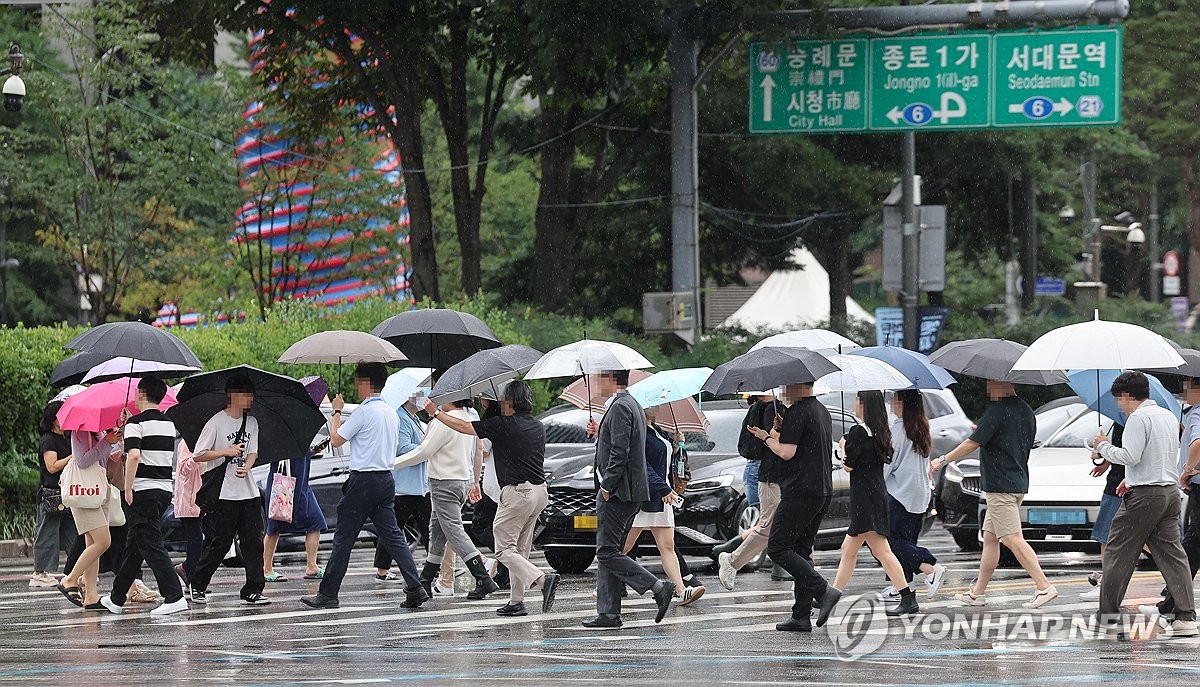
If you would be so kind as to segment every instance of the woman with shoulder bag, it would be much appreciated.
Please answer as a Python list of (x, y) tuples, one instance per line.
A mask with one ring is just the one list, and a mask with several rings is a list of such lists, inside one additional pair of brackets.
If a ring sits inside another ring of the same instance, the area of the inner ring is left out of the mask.
[[(58, 570), (60, 550), (70, 551), (78, 535), (73, 518), (62, 504), (60, 486), (60, 474), (71, 458), (71, 446), (58, 423), (57, 414), (62, 405), (62, 401), (54, 401), (45, 406), (39, 425), (42, 434), (39, 445), (40, 474), (37, 523), (34, 536), (34, 563), (35, 571), (29, 582), (30, 587), (54, 587), (57, 583), (54, 575)], [(68, 557), (68, 567), (74, 563)]]
[[(121, 507), (111, 501), (112, 490), (108, 478), (108, 464), (121, 461), (123, 454), (119, 449), (114, 451), (113, 446), (121, 444), (122, 434), (118, 428), (96, 435), (86, 431), (71, 432), (71, 462), (76, 463), (73, 470), (69, 464), (64, 470), (62, 487), (69, 493), (63, 495), (68, 500), (77, 486), (100, 491), (99, 505), (92, 507), (71, 506), (70, 510), (78, 532), (85, 540), (85, 548), (74, 566), (56, 587), (70, 602), (87, 610), (108, 612), (101, 603), (98, 591), (99, 564), (101, 555), (109, 548), (111, 541), (109, 527), (110, 507)], [(92, 486), (89, 479), (83, 483), (76, 483), (72, 478), (86, 471), (100, 483)], [(88, 470), (102, 465), (102, 470)]]

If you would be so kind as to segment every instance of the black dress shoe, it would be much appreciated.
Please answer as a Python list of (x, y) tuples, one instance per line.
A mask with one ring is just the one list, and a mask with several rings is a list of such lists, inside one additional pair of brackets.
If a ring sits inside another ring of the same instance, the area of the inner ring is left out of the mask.
[(601, 614), (592, 619), (583, 621), (582, 625), (587, 628), (594, 629), (611, 629), (622, 628), (622, 618), (618, 615)]
[(560, 575), (553, 573), (546, 573), (543, 579), (542, 586), (543, 605), (542, 608), (543, 613), (547, 613), (552, 610), (555, 600), (556, 590), (561, 578)]
[(496, 613), (498, 616), (509, 617), (527, 616), (527, 612), (524, 602), (519, 602), (514, 604), (510, 602), (504, 606), (497, 609)]
[(796, 632), (812, 632), (812, 624), (810, 619), (806, 618), (799, 619), (791, 616), (789, 619), (783, 622), (779, 623), (775, 626), (777, 631)]
[(654, 598), (657, 605), (657, 611), (655, 619), (655, 623), (660, 623), (665, 616), (675, 595), (676, 585), (672, 582), (664, 581), (662, 587), (658, 592), (654, 593)]
[(712, 549), (712, 555), (714, 559), (722, 553), (732, 553), (745, 541), (740, 537), (736, 537), (723, 543), (716, 545)]
[(892, 617), (916, 614), (920, 612), (920, 608), (916, 599), (916, 595), (910, 591), (907, 595), (902, 595), (899, 605), (894, 608), (886, 610), (886, 615)]
[(399, 605), (404, 608), (418, 608), (432, 597), (420, 586), (413, 589), (406, 590), (406, 595), (405, 600)]
[(318, 609), (327, 609), (338, 608), (340, 605), (338, 598), (329, 597), (317, 592), (317, 594), (312, 596), (301, 597), (300, 602), (311, 608)]
[(816, 622), (816, 627), (823, 627), (843, 594), (832, 586), (828, 586), (825, 593), (820, 601), (820, 610)]

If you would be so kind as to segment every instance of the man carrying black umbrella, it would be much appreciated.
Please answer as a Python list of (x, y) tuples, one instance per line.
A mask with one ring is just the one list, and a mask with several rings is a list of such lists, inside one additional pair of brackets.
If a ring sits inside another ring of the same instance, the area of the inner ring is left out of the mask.
[(333, 401), (334, 414), (330, 426), (331, 447), (339, 447), (351, 441), (350, 473), (337, 508), (338, 519), (333, 548), (317, 595), (302, 597), (300, 601), (311, 608), (338, 608), (340, 587), (347, 570), (352, 548), (364, 523), (369, 517), (375, 525), (377, 536), (389, 556), (397, 562), (406, 583), (406, 598), (401, 606), (416, 609), (430, 598), (421, 585), (411, 551), (397, 522), (394, 509), (395, 488), (392, 470), (396, 452), (399, 423), (397, 413), (379, 397), (389, 374), (382, 363), (361, 363), (355, 370), (356, 391), (363, 400), (349, 420), (343, 424), (340, 416), (345, 403), (340, 393)]
[(259, 490), (252, 477), (251, 470), (258, 458), (259, 430), (258, 420), (247, 413), (254, 403), (255, 387), (249, 378), (243, 375), (233, 375), (227, 380), (225, 386), (227, 401), (226, 408), (212, 416), (205, 425), (194, 448), (193, 459), (204, 466), (204, 472), (221, 471), (220, 483), (212, 488), (219, 489), (219, 495), (210, 511), (204, 514), (215, 524), (214, 535), (208, 540), (196, 571), (189, 576), (193, 604), (207, 604), (206, 592), (211, 578), (221, 564), (235, 537), (239, 537), (246, 578), (240, 594), (242, 600), (251, 605), (264, 605), (272, 602), (261, 594), (265, 587), (263, 560), (264, 511)]

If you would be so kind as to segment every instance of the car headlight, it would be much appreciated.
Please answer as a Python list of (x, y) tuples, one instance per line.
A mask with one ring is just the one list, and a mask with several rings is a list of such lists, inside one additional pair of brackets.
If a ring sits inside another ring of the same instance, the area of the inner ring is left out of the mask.
[(945, 479), (950, 482), (961, 483), (965, 476), (960, 467), (952, 463), (945, 466)]
[(731, 486), (734, 480), (734, 476), (729, 474), (724, 474), (716, 477), (690, 481), (686, 493), (692, 494), (712, 491)]

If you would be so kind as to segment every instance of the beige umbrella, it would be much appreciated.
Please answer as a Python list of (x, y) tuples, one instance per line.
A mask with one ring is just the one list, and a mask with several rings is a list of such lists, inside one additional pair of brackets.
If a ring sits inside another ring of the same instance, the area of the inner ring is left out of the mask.
[[(703, 433), (707, 432), (709, 422), (693, 397), (660, 406), (655, 409), (658, 420), (661, 425), (672, 427), (681, 432)], [(585, 376), (570, 384), (558, 397), (575, 406), (596, 414), (604, 414), (609, 397), (595, 392), (588, 400), (588, 390), (597, 388), (597, 384), (590, 384)], [(652, 375), (642, 370), (631, 370), (629, 377), (630, 385), (648, 378)]]
[(304, 338), (289, 347), (277, 361), (286, 364), (335, 364), (339, 366), (338, 388), (341, 388), (341, 365), (345, 363), (381, 363), (388, 364), (407, 360), (406, 356), (393, 344), (381, 338), (361, 331), (345, 330), (332, 330), (314, 334)]

